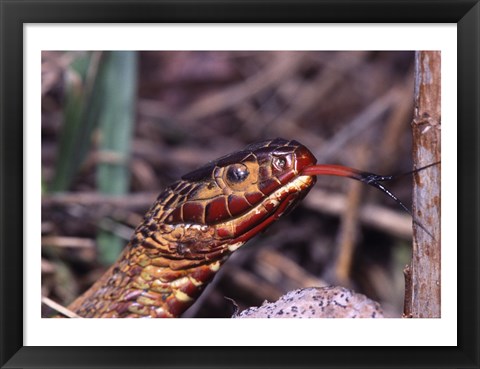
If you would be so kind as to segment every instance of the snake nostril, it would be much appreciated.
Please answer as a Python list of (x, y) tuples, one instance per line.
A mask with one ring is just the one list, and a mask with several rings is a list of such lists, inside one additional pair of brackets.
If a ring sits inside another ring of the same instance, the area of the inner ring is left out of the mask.
[(274, 157), (272, 162), (275, 168), (279, 170), (284, 170), (287, 165), (287, 161), (285, 157), (281, 156), (282, 157)]

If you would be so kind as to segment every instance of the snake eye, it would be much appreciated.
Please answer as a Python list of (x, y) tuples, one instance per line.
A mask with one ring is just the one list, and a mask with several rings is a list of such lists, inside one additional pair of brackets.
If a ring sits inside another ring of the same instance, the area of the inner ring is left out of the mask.
[(229, 182), (234, 183), (238, 183), (242, 182), (248, 177), (249, 173), (249, 171), (247, 167), (243, 164), (232, 164), (227, 170), (226, 176)]
[(278, 170), (282, 170), (286, 167), (287, 163), (287, 162), (286, 158), (282, 156), (277, 156), (279, 157), (274, 157), (272, 161), (273, 166)]

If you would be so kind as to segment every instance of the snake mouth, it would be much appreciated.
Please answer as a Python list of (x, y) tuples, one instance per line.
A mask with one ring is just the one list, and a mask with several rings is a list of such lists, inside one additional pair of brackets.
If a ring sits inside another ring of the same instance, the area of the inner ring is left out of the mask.
[(268, 226), (280, 218), (281, 216), (290, 211), (305, 197), (316, 181), (316, 177), (308, 175), (300, 175), (295, 177), (284, 185), (273, 192), (249, 211), (234, 219), (216, 225), (216, 234), (219, 239), (224, 239), (231, 245), (230, 250), (238, 248), (251, 238), (260, 232), (264, 231)]

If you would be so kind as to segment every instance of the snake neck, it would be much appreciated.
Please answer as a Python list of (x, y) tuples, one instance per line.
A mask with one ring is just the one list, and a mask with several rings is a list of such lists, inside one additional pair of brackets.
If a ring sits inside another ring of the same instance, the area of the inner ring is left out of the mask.
[[(217, 272), (229, 255), (228, 251), (207, 256), (202, 259), (179, 259), (163, 254), (158, 253), (153, 249), (143, 246), (134, 246), (130, 243), (115, 264), (92, 287), (69, 306), (70, 310), (83, 317), (121, 318), (154, 317), (178, 317), (193, 303)], [(153, 240), (146, 240), (147, 245)]]
[(136, 230), (131, 240), (115, 264), (88, 290), (70, 305), (69, 309), (82, 317), (92, 317), (99, 318), (178, 317), (193, 303), (233, 251), (215, 239), (215, 232), (210, 227), (193, 225), (169, 225), (164, 223), (160, 217), (166, 216), (156, 205), (146, 215), (144, 221)]

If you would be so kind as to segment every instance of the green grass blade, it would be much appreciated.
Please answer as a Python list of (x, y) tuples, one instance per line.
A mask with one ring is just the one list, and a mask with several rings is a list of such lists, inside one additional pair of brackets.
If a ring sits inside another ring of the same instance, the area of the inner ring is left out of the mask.
[[(99, 127), (99, 155), (100, 161), (97, 168), (97, 183), (99, 191), (108, 195), (119, 195), (127, 193), (129, 189), (130, 178), (129, 163), (135, 113), (135, 101), (137, 81), (137, 57), (136, 52), (122, 51), (116, 51), (109, 54), (105, 69), (102, 75), (102, 84), (105, 98), (105, 102), (101, 112)], [(113, 263), (124, 246), (124, 241), (119, 237), (109, 232), (100, 230), (98, 234), (97, 241), (99, 253), (99, 259), (106, 264)]]

